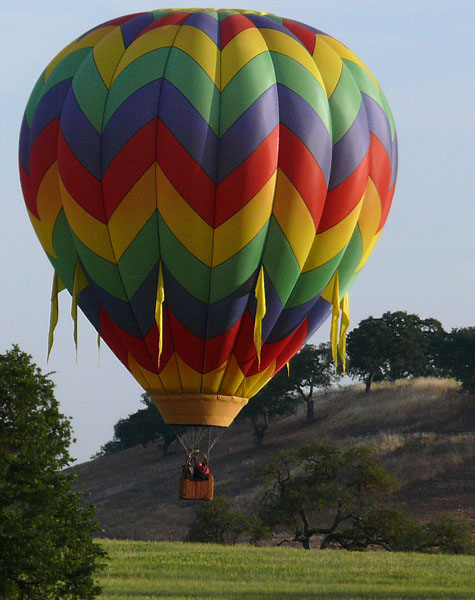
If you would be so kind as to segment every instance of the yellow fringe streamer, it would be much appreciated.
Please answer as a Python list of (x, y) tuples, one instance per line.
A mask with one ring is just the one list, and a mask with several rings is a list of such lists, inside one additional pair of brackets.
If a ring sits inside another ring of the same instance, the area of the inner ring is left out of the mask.
[(286, 364), (288, 377), (290, 377), (290, 366), (288, 361)]
[(338, 324), (340, 312), (339, 283), (339, 278), (338, 271), (336, 271), (334, 276), (332, 296), (332, 314), (330, 336), (331, 339), (332, 355), (335, 366), (336, 368), (338, 364), (338, 356), (337, 352), (338, 344)]
[(51, 296), (50, 322), (49, 327), (48, 346), (47, 361), (49, 361), (50, 353), (52, 349), (54, 340), (54, 331), (58, 321), (59, 311), (58, 299), (58, 295), (65, 287), (59, 278), (56, 272), (54, 273)]
[(264, 273), (263, 266), (261, 266), (255, 290), (255, 297), (257, 301), (254, 330), (254, 342), (258, 358), (258, 367), (260, 368), (262, 337), (262, 321), (266, 313), (265, 285), (264, 280)]
[(97, 338), (98, 356), (98, 368), (100, 367), (100, 363), (101, 355), (100, 350), (101, 352), (101, 338), (99, 333), (98, 332)]
[(158, 356), (157, 365), (159, 368), (160, 364), (160, 359), (163, 347), (163, 305), (165, 298), (163, 278), (162, 265), (160, 261), (159, 272), (156, 301), (155, 310), (155, 319), (157, 326), (159, 334)]
[(342, 361), (343, 373), (347, 372), (346, 371), (346, 334), (350, 323), (349, 300), (349, 296), (347, 292), (341, 301), (340, 306), (342, 311), (341, 318), (340, 332), (338, 344), (338, 350)]

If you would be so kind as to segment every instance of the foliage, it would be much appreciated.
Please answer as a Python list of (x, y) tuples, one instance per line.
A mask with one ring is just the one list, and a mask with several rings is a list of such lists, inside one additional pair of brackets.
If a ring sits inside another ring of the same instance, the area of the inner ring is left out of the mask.
[(141, 397), (141, 401), (147, 408), (141, 409), (125, 418), (119, 420), (114, 426), (114, 437), (112, 441), (107, 442), (95, 456), (95, 458), (109, 454), (139, 445), (145, 446), (149, 443), (161, 439), (162, 441), (162, 450), (164, 457), (168, 452), (169, 448), (173, 442), (177, 439), (174, 429), (165, 423), (162, 417), (148, 394), (144, 393)]
[(146, 542), (102, 539), (101, 543), (112, 557), (107, 569), (100, 577), (104, 588), (100, 600), (143, 600), (147, 598), (198, 598), (230, 600), (258, 598), (288, 600), (318, 598), (363, 600), (396, 598), (400, 600), (431, 599), (455, 600), (472, 599), (475, 582), (472, 557), (399, 552), (341, 552), (321, 551), (302, 553), (286, 547), (254, 547), (243, 544), (225, 546), (212, 544), (169, 542)]
[(193, 519), (187, 536), (187, 540), (193, 542), (198, 542), (224, 544), (234, 544), (242, 535), (246, 529), (246, 519), (244, 515), (231, 507), (227, 498), (218, 496), (211, 502), (201, 502), (198, 506)]
[(475, 554), (475, 545), (472, 539), (472, 533), (470, 523), (464, 518), (454, 514), (449, 513), (440, 516), (434, 520), (427, 523), (424, 527), (424, 539), (423, 544), (420, 549), (424, 551), (439, 552), (449, 554), (464, 554), (471, 555)]
[(83, 508), (79, 494), (71, 492), (73, 478), (62, 470), (72, 462), (68, 450), (71, 439), (71, 424), (58, 410), (58, 404), (54, 396), (54, 384), (32, 361), (30, 356), (15, 346), (0, 357), (0, 589), (8, 600), (87, 599), (94, 598), (99, 589), (94, 584), (94, 576), (100, 567), (100, 559), (105, 555), (98, 544), (93, 542), (92, 535), (98, 529), (93, 520), (93, 507)]
[(292, 387), (292, 383), (285, 368), (279, 371), (257, 394), (249, 400), (248, 404), (242, 409), (238, 416), (238, 420), (249, 418), (252, 424), (256, 445), (259, 448), (263, 446), (265, 435), (268, 429), (270, 422), (277, 417), (291, 414), (296, 411), (297, 404), (296, 400), (291, 393)]
[(443, 329), (439, 321), (431, 318), (422, 320), (418, 315), (408, 313), (404, 311), (385, 312), (381, 318), (370, 317), (361, 321), (357, 327), (348, 334), (347, 349), (350, 360), (349, 375), (364, 380), (367, 392), (369, 392), (373, 381), (382, 380), (394, 381), (401, 378), (436, 375), (440, 374), (435, 361), (435, 354), (438, 342), (443, 333)]
[(314, 402), (313, 395), (316, 389), (327, 389), (342, 376), (335, 370), (332, 358), (330, 343), (322, 343), (317, 347), (311, 344), (306, 344), (294, 357), (291, 361), (289, 371), (290, 387), (306, 405), (306, 419), (307, 423), (311, 423), (314, 419)]
[(462, 383), (462, 388), (466, 391), (475, 392), (475, 327), (462, 328), (454, 329), (439, 339), (437, 361), (439, 366), (445, 374), (455, 378)]
[(328, 544), (327, 537), (334, 536), (349, 521), (357, 519), (366, 514), (376, 507), (398, 487), (398, 481), (383, 468), (375, 454), (370, 448), (360, 447), (341, 448), (337, 446), (321, 443), (317, 443), (282, 452), (262, 468), (260, 475), (267, 487), (261, 503), (260, 517), (270, 527), (286, 525), (292, 527), (295, 531), (294, 541), (300, 542), (307, 550), (310, 546), (310, 538), (316, 535), (323, 535), (322, 548)]

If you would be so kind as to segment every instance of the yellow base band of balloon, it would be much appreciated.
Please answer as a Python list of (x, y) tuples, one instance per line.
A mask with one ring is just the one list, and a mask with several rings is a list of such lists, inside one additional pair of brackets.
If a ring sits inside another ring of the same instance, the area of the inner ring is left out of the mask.
[(213, 426), (228, 427), (240, 411), (247, 404), (248, 399), (236, 396), (198, 394), (190, 395), (172, 395), (164, 396), (151, 394), (151, 397), (166, 423), (176, 425), (190, 425)]

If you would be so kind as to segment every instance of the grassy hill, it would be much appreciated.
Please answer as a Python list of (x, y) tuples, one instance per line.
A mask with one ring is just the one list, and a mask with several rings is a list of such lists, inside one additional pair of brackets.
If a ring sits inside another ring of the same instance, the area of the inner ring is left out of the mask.
[[(216, 481), (215, 494), (231, 497), (239, 507), (245, 508), (257, 500), (261, 492), (250, 476), (258, 465), (269, 460), (280, 450), (319, 440), (347, 445), (354, 444), (372, 445), (380, 452), (386, 467), (400, 479), (403, 485), (397, 497), (409, 509), (425, 518), (449, 511), (471, 518), (475, 497), (474, 481), (475, 461), (473, 452), (474, 434), (474, 397), (459, 392), (455, 383), (446, 380), (421, 379), (376, 385), (370, 394), (364, 394), (362, 386), (354, 386), (316, 396), (315, 423), (306, 426), (304, 409), (291, 416), (271, 423), (264, 448), (255, 449), (250, 422), (236, 423), (225, 433), (212, 452), (211, 467)], [(90, 493), (90, 502), (96, 505), (96, 516), (108, 538), (146, 540), (183, 540), (186, 533), (196, 504), (178, 500), (178, 480), (185, 453), (179, 448), (169, 457), (162, 457), (160, 447), (150, 443), (146, 448), (140, 446), (78, 465), (72, 469), (77, 475), (76, 490)]]

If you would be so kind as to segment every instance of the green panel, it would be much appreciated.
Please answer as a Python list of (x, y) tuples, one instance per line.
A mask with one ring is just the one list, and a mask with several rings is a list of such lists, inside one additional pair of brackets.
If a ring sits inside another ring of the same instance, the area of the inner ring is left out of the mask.
[(333, 144), (337, 143), (349, 129), (355, 120), (359, 112), (362, 100), (360, 91), (350, 70), (343, 61), (343, 65), (340, 79), (329, 101), (332, 123), (332, 128)]
[(319, 295), (325, 288), (335, 271), (342, 256), (344, 251), (342, 251), (325, 264), (311, 271), (302, 273), (285, 307), (290, 308), (300, 305)]
[(38, 79), (30, 95), (25, 111), (25, 116), (29, 127), (31, 128), (33, 116), (44, 84), (44, 76), (45, 70)]
[(318, 114), (328, 131), (331, 132), (331, 118), (326, 93), (316, 78), (305, 67), (288, 56), (275, 52), (270, 52), (275, 70), (276, 78), (278, 83), (287, 87), (303, 98), (314, 110)]
[(360, 91), (371, 97), (374, 101), (381, 105), (380, 91), (373, 80), (368, 73), (368, 72), (355, 63), (350, 60), (343, 59), (343, 63), (350, 71), (360, 89)]
[(351, 286), (356, 276), (354, 273), (361, 260), (362, 254), (362, 241), (359, 226), (357, 226), (354, 231), (350, 241), (347, 246), (343, 257), (338, 267), (339, 277), (340, 297), (343, 297)]
[(78, 252), (82, 264), (90, 279), (94, 280), (101, 288), (118, 299), (128, 301), (122, 282), (117, 265), (108, 261), (94, 253), (82, 243), (72, 231), (73, 240)]
[(263, 265), (274, 287), (279, 298), (284, 306), (291, 293), (300, 274), (300, 268), (298, 262), (286, 237), (274, 216), (272, 216), (269, 227), (268, 237), (266, 241), (263, 259)]
[(394, 119), (388, 102), (383, 92), (382, 91), (380, 92), (381, 104), (389, 121), (390, 126), (391, 130), (391, 136), (392, 140), (394, 140), (396, 132)]
[(168, 227), (161, 216), (159, 214), (159, 225), (160, 247), (162, 259), (164, 263), (178, 282), (191, 294), (196, 298), (206, 303), (208, 302), (210, 271), (212, 270), (199, 260), (184, 247)]
[(221, 112), (220, 135), (222, 136), (233, 123), (268, 89), (276, 83), (274, 68), (271, 56), (269, 52), (264, 52), (251, 60), (237, 72), (223, 90), (221, 96)]
[[(271, 19), (279, 24), (283, 25), (283, 18), (276, 15), (270, 14), (266, 14), (265, 17)], [(263, 27), (260, 28), (263, 29)]]
[(220, 95), (215, 83), (195, 60), (179, 48), (173, 47), (167, 62), (165, 76), (167, 80), (177, 87), (206, 121), (214, 132), (218, 135), (219, 127), (219, 117)]
[(155, 212), (146, 223), (119, 260), (119, 270), (127, 296), (130, 298), (135, 294), (151, 271), (158, 262), (160, 257), (158, 243), (158, 230), (157, 213)]
[(92, 51), (84, 60), (73, 79), (72, 87), (77, 101), (82, 111), (98, 133), (101, 133), (104, 108), (108, 91), (97, 69)]
[(42, 90), (38, 100), (50, 89), (58, 83), (67, 79), (72, 79), (76, 73), (84, 59), (92, 52), (92, 48), (83, 48), (65, 57), (53, 70), (46, 82)]
[(223, 263), (213, 269), (209, 303), (213, 303), (223, 299), (235, 292), (240, 287), (245, 283), (256, 269), (261, 261), (262, 253), (268, 229), (267, 222), (260, 231), (246, 246), (233, 256)]
[(104, 116), (104, 127), (117, 109), (130, 95), (145, 85), (162, 77), (170, 50), (169, 46), (146, 53), (134, 61), (121, 72), (111, 86), (107, 100)]
[(65, 216), (63, 207), (59, 213), (54, 226), (52, 240), (53, 247), (58, 258), (56, 259), (49, 257), (59, 277), (71, 294), (73, 289), (74, 273), (76, 263), (78, 258), (77, 253), (71, 234), (70, 228)]

